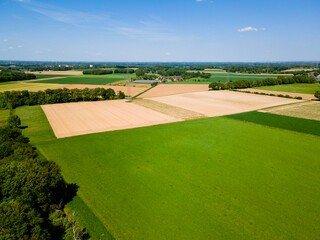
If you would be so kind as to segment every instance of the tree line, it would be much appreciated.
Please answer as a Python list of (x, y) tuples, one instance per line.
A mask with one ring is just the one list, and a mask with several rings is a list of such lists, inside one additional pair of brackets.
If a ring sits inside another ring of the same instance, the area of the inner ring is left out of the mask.
[(315, 83), (317, 82), (314, 77), (309, 77), (306, 75), (298, 75), (300, 76), (295, 76), (289, 77), (279, 76), (276, 78), (269, 78), (253, 81), (255, 80), (243, 80), (231, 81), (227, 83), (215, 82), (210, 83), (209, 86), (210, 89), (215, 90), (234, 89), (249, 88), (263, 86), (280, 85), (284, 84), (305, 83)]
[(88, 239), (88, 235), (84, 229), (63, 211), (66, 204), (71, 201), (76, 194), (78, 188), (76, 184), (69, 184), (64, 180), (59, 167), (55, 162), (46, 160), (38, 155), (35, 148), (30, 145), (29, 139), (24, 136), (19, 128), (21, 123), (19, 117), (15, 115), (10, 115), (6, 126), (0, 128), (0, 239), (36, 239), (40, 240), (61, 239), (73, 239), (73, 231), (77, 231), (77, 234), (84, 239)]
[(89, 89), (88, 88), (82, 89), (70, 89), (64, 88), (62, 89), (49, 89), (42, 91), (34, 92), (30, 92), (26, 90), (20, 91), (6, 91), (0, 93), (0, 108), (5, 109), (13, 109), (20, 106), (27, 105), (39, 105), (59, 103), (77, 102), (86, 101), (113, 100), (112, 99), (125, 99), (125, 94), (121, 91), (116, 95), (114, 90), (110, 88), (108, 89), (101, 88)]
[(0, 72), (0, 82), (17, 81), (26, 80), (35, 79), (36, 77), (36, 75), (22, 72), (20, 71), (13, 71), (3, 70), (1, 71)]
[(86, 75), (100, 75), (113, 74), (113, 71), (111, 70), (107, 70), (96, 69), (92, 70), (87, 70), (83, 71), (83, 74)]

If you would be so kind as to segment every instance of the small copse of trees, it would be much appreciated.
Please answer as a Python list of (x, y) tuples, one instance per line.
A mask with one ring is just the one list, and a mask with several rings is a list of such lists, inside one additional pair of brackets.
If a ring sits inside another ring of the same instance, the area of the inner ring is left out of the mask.
[(22, 91), (8, 91), (0, 93), (0, 108), (5, 109), (13, 109), (20, 106), (29, 105), (39, 105), (59, 103), (77, 102), (86, 101), (113, 100), (112, 99), (125, 99), (125, 94), (120, 91), (117, 96), (112, 88), (106, 89), (102, 88), (88, 89), (89, 88), (81, 89), (70, 89), (64, 88), (62, 89), (48, 89), (44, 91), (30, 92), (26, 90)]
[(114, 73), (130, 73), (131, 74), (135, 72), (134, 69), (120, 68), (116, 68), (114, 71)]
[(320, 91), (316, 91), (314, 95), (317, 99), (318, 98), (319, 101), (320, 99)]
[[(20, 129), (15, 126), (22, 121), (17, 116), (11, 115), (7, 125), (0, 128), (0, 239), (37, 239), (41, 240), (60, 239), (73, 239), (73, 228), (72, 224), (68, 223), (68, 217), (63, 210), (66, 204), (71, 201), (77, 191), (77, 186), (74, 184), (68, 184), (64, 180), (59, 167), (55, 162), (39, 157), (34, 147), (30, 146), (29, 139), (23, 136)], [(84, 239), (89, 238), (84, 228), (77, 228), (78, 234)]]
[(105, 70), (96, 69), (92, 70), (89, 70), (83, 71), (83, 74), (86, 75), (100, 75), (113, 74), (113, 71), (111, 70)]
[(17, 71), (11, 71), (3, 70), (1, 71), (0, 72), (0, 82), (17, 81), (26, 80), (35, 79), (36, 77), (36, 75), (32, 74), (28, 74), (23, 72)]

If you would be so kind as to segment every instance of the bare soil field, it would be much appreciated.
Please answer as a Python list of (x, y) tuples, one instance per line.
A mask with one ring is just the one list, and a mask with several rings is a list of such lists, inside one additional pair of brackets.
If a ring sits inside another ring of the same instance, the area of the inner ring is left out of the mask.
[(155, 97), (149, 99), (177, 107), (182, 108), (199, 113), (203, 114), (209, 117), (220, 116), (256, 110), (263, 108), (285, 104), (299, 102), (299, 100), (290, 99), (275, 97), (256, 95), (236, 92), (228, 91), (208, 91), (204, 92), (198, 92), (181, 94), (169, 96)]
[(269, 112), (275, 114), (288, 116), (302, 118), (320, 121), (320, 102), (313, 102), (307, 101), (309, 102), (305, 102), (294, 104), (286, 105), (263, 110), (260, 111), (262, 112)]
[(255, 92), (271, 94), (279, 95), (280, 94), (284, 95), (288, 95), (292, 97), (301, 97), (306, 100), (311, 100), (315, 99), (314, 95), (313, 94), (297, 93), (284, 92), (278, 91), (274, 91), (258, 89), (246, 88), (248, 89), (239, 89), (239, 91), (246, 91)]
[(99, 132), (133, 128), (155, 125), (179, 121), (182, 120), (152, 110), (136, 104), (131, 103), (127, 103), (123, 100), (113, 100), (111, 101), (92, 102), (70, 103), (46, 105), (41, 106), (48, 119), (49, 122), (57, 138), (61, 138)]
[[(127, 95), (133, 96), (145, 90), (149, 86), (139, 87), (134, 87), (118, 86), (100, 85), (94, 85), (76, 84), (70, 84), (62, 86), (69, 89), (76, 89), (74, 88), (82, 89), (87, 88), (91, 89), (98, 88), (106, 88), (104, 89), (112, 88), (117, 93), (118, 91), (122, 91), (123, 92)], [(62, 87), (58, 87), (56, 88), (60, 88)]]
[[(26, 71), (25, 73), (39, 74), (48, 75), (83, 75), (82, 71), (77, 71), (72, 70), (68, 71), (44, 71), (30, 72)], [(43, 80), (42, 78), (41, 80)]]
[(165, 96), (193, 92), (208, 91), (208, 85), (204, 84), (161, 84), (141, 95), (139, 97), (143, 98), (147, 98)]

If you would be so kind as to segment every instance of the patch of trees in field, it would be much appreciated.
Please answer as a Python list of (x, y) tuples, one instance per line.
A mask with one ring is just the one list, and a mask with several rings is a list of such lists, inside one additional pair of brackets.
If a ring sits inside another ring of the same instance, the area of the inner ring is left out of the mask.
[(246, 66), (236, 65), (232, 65), (230, 66), (225, 66), (222, 68), (228, 72), (239, 73), (258, 74), (262, 74), (260, 73), (267, 74), (281, 74), (286, 73), (281, 71), (289, 69), (287, 66), (271, 66), (267, 65), (255, 66)]
[(33, 74), (28, 74), (23, 72), (17, 71), (12, 71), (2, 70), (4, 71), (0, 71), (0, 82), (16, 81), (27, 80), (34, 79), (37, 77)]
[(88, 88), (82, 89), (70, 89), (64, 88), (62, 89), (49, 89), (42, 91), (34, 92), (30, 92), (26, 90), (20, 91), (6, 91), (0, 93), (0, 108), (5, 109), (13, 109), (20, 106), (29, 105), (39, 105), (59, 103), (77, 102), (86, 101), (113, 100), (112, 99), (125, 99), (125, 94), (121, 91), (118, 92), (118, 95), (116, 95), (114, 90), (110, 88), (108, 89), (101, 88), (89, 89)]
[(6, 126), (0, 128), (0, 239), (36, 239), (40, 240), (61, 239), (73, 239), (74, 230), (82, 239), (88, 239), (88, 235), (84, 229), (78, 223), (74, 221), (74, 216), (67, 215), (63, 210), (66, 204), (71, 201), (76, 194), (78, 187), (74, 184), (68, 184), (64, 180), (59, 167), (55, 162), (46, 160), (38, 155), (35, 148), (30, 145), (29, 139), (23, 136), (19, 128), (21, 123), (19, 117), (15, 115), (11, 115)]
[(243, 80), (231, 81), (227, 83), (215, 82), (210, 83), (209, 86), (210, 89), (215, 90), (234, 89), (249, 88), (263, 86), (281, 85), (284, 84), (305, 83), (315, 83), (317, 82), (314, 77), (309, 77), (306, 75), (298, 75), (300, 76), (287, 77), (281, 76), (276, 77), (278, 78), (268, 78), (254, 81), (252, 80)]
[(92, 70), (89, 70), (83, 71), (83, 74), (86, 75), (100, 75), (113, 74), (113, 71), (111, 70), (107, 70), (96, 69)]
[(124, 73), (122, 74), (128, 73), (132, 74), (136, 71), (134, 69), (120, 68), (116, 68), (114, 71), (114, 73)]
[[(181, 68), (162, 68), (162, 69), (154, 71), (155, 70), (147, 71), (142, 69), (138, 69), (135, 71), (136, 75), (133, 79), (153, 80), (159, 77), (159, 75), (162, 76), (171, 76), (169, 77), (177, 76), (181, 76), (184, 80), (192, 78), (200, 77), (201, 78), (210, 78), (212, 74), (208, 73), (196, 72), (188, 72), (185, 70)], [(152, 74), (152, 73), (156, 73), (157, 74)], [(151, 69), (146, 69), (149, 70)]]

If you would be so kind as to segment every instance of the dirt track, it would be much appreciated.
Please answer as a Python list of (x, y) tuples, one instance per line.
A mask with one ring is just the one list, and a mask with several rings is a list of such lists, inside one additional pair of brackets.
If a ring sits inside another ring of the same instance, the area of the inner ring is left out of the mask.
[(209, 117), (226, 115), (255, 110), (268, 107), (297, 102), (299, 102), (298, 100), (275, 97), (265, 96), (250, 94), (228, 91), (209, 91), (205, 92), (198, 92), (174, 95), (170, 96), (156, 97), (149, 99), (177, 107), (183, 108), (185, 109), (203, 114)]
[(127, 103), (123, 100), (111, 100), (113, 101), (90, 102), (72, 103), (45, 105), (41, 106), (45, 113), (52, 128), (57, 138), (69, 137), (72, 136), (92, 133), (124, 129), (141, 127), (154, 125), (173, 122), (181, 120), (132, 103)]

